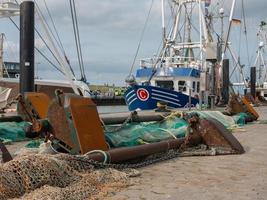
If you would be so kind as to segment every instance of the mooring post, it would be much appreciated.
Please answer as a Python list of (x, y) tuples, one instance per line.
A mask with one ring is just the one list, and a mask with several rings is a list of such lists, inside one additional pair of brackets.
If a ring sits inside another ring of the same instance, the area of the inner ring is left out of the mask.
[(23, 96), (25, 92), (34, 92), (34, 2), (32, 1), (25, 1), (20, 4), (20, 92)]
[(212, 63), (211, 70), (211, 76), (210, 91), (210, 98), (211, 102), (210, 103), (210, 108), (213, 109), (215, 108), (215, 104), (216, 90), (215, 83), (216, 85), (216, 80), (215, 67), (217, 60), (215, 59), (211, 59), (210, 62)]
[(226, 104), (228, 103), (229, 99), (229, 86), (230, 82), (229, 77), (229, 59), (224, 59), (223, 62), (223, 66), (222, 70), (223, 74), (222, 87), (222, 95), (223, 103)]
[(192, 95), (191, 97), (192, 93), (192, 90), (190, 86), (189, 91), (189, 103), (188, 101), (189, 105), (189, 110), (191, 110), (192, 104)]
[(250, 76), (250, 90), (251, 94), (255, 100), (256, 96), (256, 67), (251, 67)]

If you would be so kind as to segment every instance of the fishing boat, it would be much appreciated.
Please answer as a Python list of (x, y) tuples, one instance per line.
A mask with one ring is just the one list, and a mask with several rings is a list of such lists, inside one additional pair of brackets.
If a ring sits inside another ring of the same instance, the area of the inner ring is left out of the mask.
[[(166, 28), (165, 23), (165, 1), (161, 0), (162, 16), (162, 30), (163, 34), (162, 47), (157, 56), (141, 60), (140, 67), (137, 71), (135, 77), (131, 72), (125, 81), (129, 86), (125, 93), (125, 97), (129, 110), (148, 110), (157, 108), (157, 104), (162, 102), (171, 108), (178, 108), (193, 107), (205, 101), (206, 105), (210, 101), (215, 102), (216, 94), (221, 92), (216, 91), (220, 84), (220, 72), (216, 72), (216, 65), (222, 66), (225, 52), (230, 45), (228, 41), (231, 24), (235, 5), (235, 1), (233, 1), (229, 21), (227, 36), (224, 40), (223, 23), (224, 12), (223, 8), (220, 9), (217, 16), (222, 19), (222, 32), (220, 36), (214, 33), (212, 17), (210, 10), (211, 1), (193, 0), (172, 0), (169, 4), (171, 12), (170, 19), (168, 24), (172, 24), (170, 28)], [(214, 40), (214, 35), (216, 35), (216, 40)]]
[[(162, 49), (158, 56), (141, 60), (140, 67), (137, 71), (135, 77), (129, 76), (126, 81), (130, 86), (125, 93), (125, 97), (129, 110), (134, 110), (138, 109), (143, 110), (155, 109), (158, 103), (164, 102), (171, 108), (181, 108), (195, 106), (199, 103), (199, 95), (201, 90), (206, 90), (203, 86), (205, 77), (201, 75), (207, 71), (209, 63), (207, 61), (207, 52), (214, 53), (214, 48), (216, 44), (213, 41), (212, 35), (209, 29), (208, 20), (205, 18), (210, 2), (197, 1), (193, 0), (178, 0), (172, 1), (171, 9), (173, 13), (172, 26), (167, 34), (165, 23), (165, 5), (164, 0), (162, 0), (162, 28), (163, 36)], [(198, 39), (193, 40), (194, 31), (198, 33)], [(197, 22), (192, 19), (197, 17)]]

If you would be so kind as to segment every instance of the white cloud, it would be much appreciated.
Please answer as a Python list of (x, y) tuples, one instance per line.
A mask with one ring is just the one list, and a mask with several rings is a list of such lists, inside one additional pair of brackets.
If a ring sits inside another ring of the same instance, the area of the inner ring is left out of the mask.
[[(131, 65), (150, 4), (152, 0), (76, 0), (77, 12), (79, 23), (83, 53), (89, 81), (92, 83), (102, 80), (123, 84), (124, 78), (127, 74), (130, 65)], [(77, 58), (73, 34), (71, 18), (68, 0), (46, 0), (49, 7), (67, 53), (72, 63), (78, 74)], [(266, 10), (267, 4), (267, 0), (244, 0), (245, 6), (248, 33), (249, 49), (250, 56), (254, 56), (257, 47), (256, 38), (256, 34), (258, 25), (261, 20), (267, 20)], [(147, 57), (153, 55), (157, 49), (161, 39), (160, 0), (154, 0), (154, 4), (149, 23), (146, 32), (144, 40), (141, 46), (139, 57)], [(13, 44), (18, 54), (18, 33), (11, 25), (7, 25), (8, 19), (3, 23), (1, 18), (0, 23), (0, 31), (7, 32), (9, 40), (12, 36), (14, 37)], [(231, 39), (238, 53), (239, 48), (238, 42), (240, 29), (236, 26), (232, 28)], [(38, 56), (35, 58), (41, 60), (40, 68), (42, 65), (45, 69), (44, 76), (53, 75), (53, 70), (47, 67), (47, 63)], [(232, 0), (215, 0), (211, 3), (217, 2), (224, 3), (226, 14), (229, 14)], [(236, 1), (235, 18), (241, 18), (241, 1)], [(42, 0), (36, 0), (47, 20), (50, 23)], [(242, 54), (241, 61), (246, 61), (245, 39), (242, 44), (241, 53)], [(36, 35), (36, 44), (39, 48), (45, 50), (44, 45)], [(45, 53), (48, 57), (53, 58), (46, 49)], [(244, 39), (244, 34), (241, 38)]]

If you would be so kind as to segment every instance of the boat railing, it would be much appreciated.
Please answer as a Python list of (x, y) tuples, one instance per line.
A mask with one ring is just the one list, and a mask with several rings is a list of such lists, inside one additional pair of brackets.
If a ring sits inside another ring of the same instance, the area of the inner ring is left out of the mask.
[(15, 16), (19, 15), (19, 7), (15, 1), (13, 0), (3, 0), (1, 1), (0, 2), (0, 17), (8, 17)]
[(199, 68), (201, 64), (201, 61), (199, 60), (195, 60), (195, 58), (193, 57), (178, 56), (176, 57), (166, 57), (160, 62), (158, 61), (162, 59), (160, 57), (146, 58), (141, 60), (140, 62), (140, 66), (141, 68), (162, 67), (166, 66), (167, 67), (172, 67), (189, 66), (195, 68)]
[(173, 47), (175, 50), (186, 49), (190, 48), (191, 49), (195, 48), (199, 49), (202, 48), (202, 45), (198, 42), (194, 43), (184, 43), (173, 45)]

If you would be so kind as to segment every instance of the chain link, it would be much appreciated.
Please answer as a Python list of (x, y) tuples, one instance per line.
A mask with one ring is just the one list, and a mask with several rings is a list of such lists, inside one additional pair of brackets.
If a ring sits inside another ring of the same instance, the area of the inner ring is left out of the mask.
[(74, 156), (73, 159), (78, 162), (80, 162), (86, 165), (92, 165), (96, 168), (112, 168), (116, 169), (121, 170), (129, 168), (139, 168), (143, 167), (156, 163), (168, 160), (175, 158), (179, 156), (180, 152), (176, 150), (170, 150), (170, 151), (163, 153), (152, 155), (143, 161), (138, 163), (134, 163), (118, 164), (104, 163), (87, 158), (84, 156)]
[(218, 155), (233, 154), (236, 152), (231, 149), (223, 148), (213, 148), (209, 149), (206, 145), (202, 144), (195, 147), (193, 147), (182, 149), (177, 149), (175, 150), (173, 149), (166, 152), (156, 154), (148, 156), (144, 161), (136, 163), (114, 164), (108, 163), (104, 163), (90, 159), (85, 156), (73, 156), (71, 159), (76, 162), (80, 163), (84, 168), (93, 166), (96, 168), (112, 168), (116, 169), (121, 170), (129, 168), (133, 168), (134, 169), (143, 167), (156, 163), (172, 159), (179, 157), (196, 156), (213, 156)]

